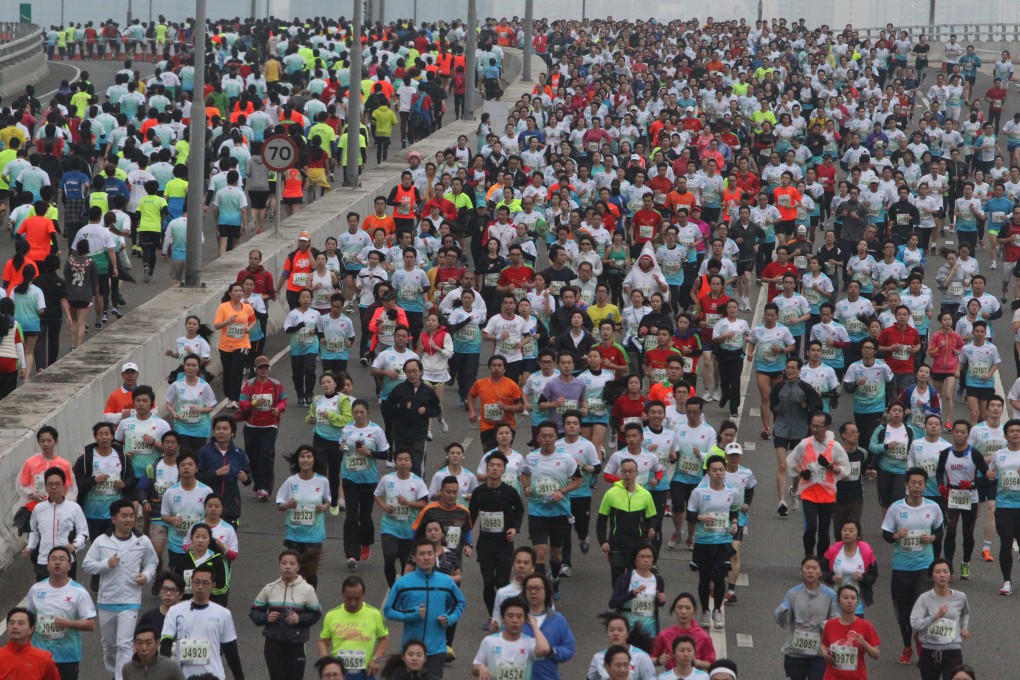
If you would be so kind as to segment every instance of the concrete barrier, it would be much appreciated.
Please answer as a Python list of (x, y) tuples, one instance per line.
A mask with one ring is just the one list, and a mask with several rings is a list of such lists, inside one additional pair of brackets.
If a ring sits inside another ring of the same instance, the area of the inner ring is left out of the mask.
[(6, 98), (21, 95), (26, 85), (38, 83), (49, 74), (48, 64), (43, 51), (43, 31), (39, 27), (28, 25), (28, 30), (22, 35), (0, 47), (0, 97)]
[[(136, 309), (68, 355), (0, 402), (0, 510), (0, 570), (8, 566), (23, 543), (10, 524), (18, 502), (16, 478), (25, 460), (37, 451), (34, 435), (40, 426), (53, 425), (61, 434), (57, 453), (72, 463), (92, 441), (91, 426), (100, 419), (107, 395), (120, 384), (120, 364), (130, 361), (140, 365), (140, 383), (153, 385), (160, 403), (166, 387), (166, 375), (177, 363), (163, 354), (182, 333), (185, 319), (191, 313), (211, 323), (226, 287), (247, 264), (247, 253), (252, 247), (262, 250), (264, 267), (278, 275), (288, 254), (295, 248), (299, 231), (310, 230), (313, 244), (321, 246), (327, 236), (340, 234), (346, 227), (346, 214), (351, 211), (370, 215), (374, 196), (388, 193), (399, 181), (399, 172), (407, 166), (396, 153), (392, 159), (362, 174), (360, 189), (335, 191), (306, 207), (294, 217), (283, 222), (279, 237), (267, 233), (254, 237), (235, 250), (217, 259), (203, 270), (204, 289), (168, 289)], [(439, 132), (411, 147), (427, 156), (454, 145), (459, 135), (474, 135), (476, 121), (455, 121), (444, 126)], [(270, 305), (270, 332), (278, 331), (286, 314), (285, 303), (277, 302)], [(518, 80), (508, 85), (504, 99), (514, 101), (533, 86)], [(521, 70), (521, 51), (506, 49), (506, 60), (518, 75)], [(540, 59), (533, 58), (532, 71), (535, 77), (545, 68)]]

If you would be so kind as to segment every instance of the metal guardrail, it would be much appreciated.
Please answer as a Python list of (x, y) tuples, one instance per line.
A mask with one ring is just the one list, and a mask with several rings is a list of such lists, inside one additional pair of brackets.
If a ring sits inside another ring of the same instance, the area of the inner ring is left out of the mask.
[(10, 35), (9, 42), (3, 42), (0, 46), (0, 67), (5, 67), (20, 61), (36, 52), (41, 51), (44, 37), (42, 28), (33, 24), (24, 24), (12, 22), (0, 23), (0, 36)]
[[(930, 42), (940, 42), (949, 40), (950, 35), (955, 34), (959, 42), (965, 44), (969, 42), (1003, 42), (1020, 41), (1020, 24), (1011, 23), (971, 24), (962, 23), (958, 24), (921, 25), (907, 26), (895, 26), (896, 35), (905, 30), (910, 36), (916, 37), (924, 33)], [(887, 27), (856, 28), (855, 30), (862, 38), (876, 39), (880, 31), (887, 31)]]

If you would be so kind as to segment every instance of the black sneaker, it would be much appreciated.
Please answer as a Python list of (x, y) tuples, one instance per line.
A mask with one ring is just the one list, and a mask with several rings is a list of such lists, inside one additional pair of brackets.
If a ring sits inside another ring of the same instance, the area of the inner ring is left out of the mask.
[(361, 357), (359, 361), (360, 365), (366, 368), (369, 364), (368, 358), (366, 357)]
[(780, 518), (788, 518), (789, 514), (788, 506), (785, 501), (780, 501), (777, 510), (777, 512)]
[(103, 327), (103, 322), (101, 321), (96, 321), (94, 325), (95, 330), (101, 330)]

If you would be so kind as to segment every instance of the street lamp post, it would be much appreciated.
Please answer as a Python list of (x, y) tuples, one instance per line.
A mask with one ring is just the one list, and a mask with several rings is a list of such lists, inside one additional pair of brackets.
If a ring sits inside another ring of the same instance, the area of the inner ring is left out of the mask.
[(466, 79), (464, 110), (464, 120), (474, 120), (475, 97), (477, 90), (476, 78), (477, 72), (476, 56), (477, 48), (477, 9), (476, 0), (468, 0), (468, 18), (465, 61)]
[(203, 93), (205, 84), (206, 28), (207, 0), (196, 0), (195, 27), (193, 38), (194, 72), (194, 85), (190, 124), (190, 146), (188, 164), (187, 224), (186, 241), (186, 261), (185, 284), (190, 287), (198, 287), (201, 282), (202, 256), (203, 210), (205, 158), (206, 144), (206, 110)]
[(345, 170), (346, 178), (346, 184), (355, 189), (358, 187), (358, 173), (361, 153), (360, 142), (361, 97), (362, 65), (361, 31), (362, 17), (362, 9), (360, 0), (356, 0), (354, 4), (354, 14), (352, 22), (352, 40), (350, 54), (350, 82), (348, 98), (347, 133), (347, 162)]
[(524, 44), (523, 47), (523, 62), (522, 77), (525, 82), (529, 82), (532, 80), (531, 65), (531, 59), (532, 55), (534, 0), (525, 0)]

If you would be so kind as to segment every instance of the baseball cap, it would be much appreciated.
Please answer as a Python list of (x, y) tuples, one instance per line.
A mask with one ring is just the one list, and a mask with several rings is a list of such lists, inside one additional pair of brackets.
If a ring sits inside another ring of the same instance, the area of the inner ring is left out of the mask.
[(307, 231), (301, 231), (298, 236), (298, 240), (303, 240), (310, 241), (311, 236), (309, 232)]
[(259, 368), (265, 366), (267, 367), (271, 365), (268, 357), (264, 355), (261, 355), (255, 358), (254, 364), (255, 368)]
[(638, 154), (632, 154), (630, 158), (630, 160), (635, 161), (640, 161), (642, 157)]
[(688, 106), (687, 108), (686, 106), (685, 112), (693, 112), (695, 111), (694, 107)]
[(725, 448), (725, 455), (742, 455), (743, 451), (742, 447), (739, 443), (735, 442), (730, 442)]
[(132, 362), (127, 362), (122, 365), (122, 372), (132, 371), (139, 372), (137, 364)]
[(797, 228), (797, 234), (807, 234), (807, 230), (806, 226), (800, 224)]

